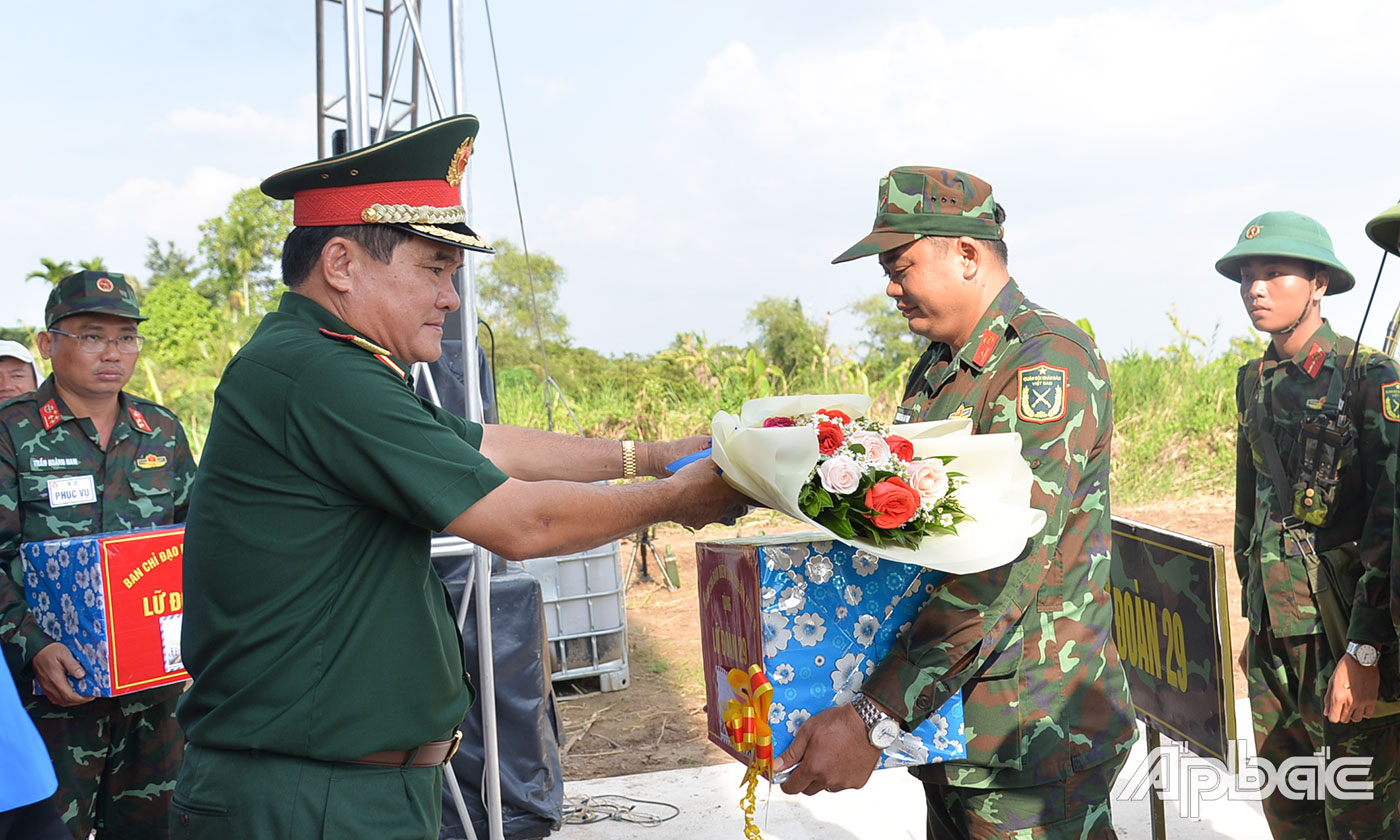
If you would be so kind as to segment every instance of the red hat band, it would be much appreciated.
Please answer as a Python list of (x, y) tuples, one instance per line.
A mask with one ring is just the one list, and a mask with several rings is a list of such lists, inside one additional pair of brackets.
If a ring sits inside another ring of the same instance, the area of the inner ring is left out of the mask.
[(461, 205), (460, 188), (448, 184), (444, 179), (384, 182), (354, 186), (331, 187), (297, 191), (294, 196), (294, 225), (300, 227), (346, 225), (373, 223), (414, 223), (441, 224), (465, 221), (465, 212)]

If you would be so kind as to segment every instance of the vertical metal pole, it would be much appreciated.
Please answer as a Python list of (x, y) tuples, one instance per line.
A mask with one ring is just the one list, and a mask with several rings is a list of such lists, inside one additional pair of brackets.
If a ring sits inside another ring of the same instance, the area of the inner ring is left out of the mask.
[(316, 81), (317, 103), (317, 159), (326, 158), (326, 133), (325, 129), (326, 115), (324, 41), (324, 0), (316, 0), (315, 16), (316, 26)]
[[(1163, 801), (1156, 782), (1151, 787), (1150, 797), (1152, 836), (1154, 840), (1166, 840), (1165, 815)], [(1148, 742), (1147, 740), (1148, 755), (1156, 755), (1161, 745), (1160, 731), (1151, 726), (1147, 726)]]
[(344, 0), (346, 52), (347, 56), (346, 73), (346, 111), (347, 151), (362, 148), (368, 144), (366, 121), (367, 114), (365, 49), (364, 32), (365, 0)]
[[(487, 550), (477, 550), (476, 586), (478, 631), (479, 671), (482, 681), (480, 697), (484, 752), (483, 785), (486, 800), (484, 804), (490, 840), (504, 840), (499, 759), (499, 744), (495, 697), (494, 658), (490, 617), (490, 587), (492, 556)], [(480, 384), (481, 372), (477, 342), (477, 319), (475, 289), (475, 259), (469, 251), (469, 261), (465, 271), (459, 271), (462, 303), (460, 308), (464, 380), (465, 408), (468, 417), (481, 423), (484, 413)], [(461, 0), (449, 0), (450, 61), (452, 70), (452, 113), (466, 113), (466, 97), (463, 44), (464, 23)], [(464, 206), (470, 207), (470, 174), (463, 183)]]

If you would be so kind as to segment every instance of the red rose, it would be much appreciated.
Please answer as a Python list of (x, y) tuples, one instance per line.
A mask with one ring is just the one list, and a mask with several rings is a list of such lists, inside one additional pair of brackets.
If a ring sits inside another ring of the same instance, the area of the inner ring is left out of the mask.
[(844, 443), (844, 434), (840, 426), (830, 422), (820, 422), (817, 427), (817, 433), (820, 453), (826, 455), (831, 455)]
[(907, 439), (898, 435), (890, 435), (884, 439), (890, 448), (892, 454), (899, 460), (907, 463), (913, 460), (913, 450), (912, 443)]
[(765, 419), (762, 424), (762, 428), (785, 427), (791, 427), (796, 425), (795, 421), (790, 417), (774, 416)]
[(898, 478), (891, 477), (877, 483), (868, 490), (864, 499), (865, 505), (877, 514), (870, 519), (877, 528), (892, 529), (898, 528), (913, 518), (920, 504), (920, 497), (917, 491)]
[(832, 419), (848, 424), (851, 422), (851, 418), (843, 412), (835, 409), (824, 409), (817, 412)]

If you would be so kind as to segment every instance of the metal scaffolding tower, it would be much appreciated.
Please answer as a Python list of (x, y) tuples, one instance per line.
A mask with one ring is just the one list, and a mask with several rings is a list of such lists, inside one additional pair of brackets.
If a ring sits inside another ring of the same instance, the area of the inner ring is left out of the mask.
[[(353, 150), (387, 137), (451, 115), (466, 113), (462, 0), (382, 0), (316, 0), (316, 63), (318, 158)], [(484, 802), (491, 840), (500, 840), (503, 836), (490, 612), (490, 553), (463, 540), (446, 536), (434, 539), (434, 556), (448, 552), (475, 555), (474, 570), (462, 594), (458, 625), (464, 624), (468, 601), (475, 596), (480, 665), (479, 703), (484, 740)], [(462, 302), (459, 310), (465, 398), (464, 416), (480, 423), (483, 414), (476, 334), (474, 259), (470, 253), (467, 267), (456, 275)], [(453, 771), (444, 773), (467, 833), (474, 836), (472, 823)], [(449, 71), (451, 99), (444, 99), (433, 62)], [(470, 166), (462, 184), (471, 226)], [(376, 87), (370, 87), (370, 65), (377, 65)], [(415, 369), (417, 377), (428, 376), (426, 370)], [(425, 22), (425, 4), (431, 19)]]

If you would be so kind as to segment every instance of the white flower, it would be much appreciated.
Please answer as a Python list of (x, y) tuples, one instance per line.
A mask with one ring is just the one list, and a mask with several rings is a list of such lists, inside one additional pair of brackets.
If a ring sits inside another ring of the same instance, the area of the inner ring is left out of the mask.
[(40, 591), (37, 595), (37, 606), (40, 612), (46, 612), (50, 610), (51, 601), (50, 594), (46, 591)]
[(761, 607), (766, 610), (771, 608), (774, 604), (776, 600), (776, 591), (773, 587), (765, 586), (760, 590), (761, 598)]
[(901, 733), (897, 741), (886, 750), (887, 765), (905, 766), (910, 765), (920, 765), (929, 763), (929, 757), (928, 748), (920, 737), (911, 733)]
[(860, 586), (849, 584), (844, 591), (844, 596), (846, 603), (852, 606), (858, 605), (861, 601), (863, 597), (863, 592)]
[(946, 470), (942, 461), (936, 458), (914, 461), (909, 467), (910, 479), (909, 483), (920, 495), (923, 501), (936, 501), (943, 498), (949, 492), (949, 482)]
[(84, 602), (87, 607), (90, 608), (94, 607), (96, 603), (96, 598), (93, 590), (89, 588), (90, 589), (84, 589), (83, 594)]
[(834, 696), (832, 702), (834, 706), (849, 702), (863, 684), (865, 676), (861, 666), (864, 659), (864, 654), (850, 652), (838, 659), (831, 675)]
[(789, 684), (795, 676), (795, 670), (790, 663), (781, 663), (774, 669), (773, 676), (773, 680), (780, 684)]
[(811, 717), (811, 713), (805, 709), (796, 709), (788, 715), (786, 726), (790, 734), (795, 734), (802, 725)]
[(58, 561), (54, 558), (50, 558), (46, 565), (46, 573), (50, 580), (58, 580), (60, 573), (60, 566)]
[(787, 627), (789, 619), (780, 613), (764, 612), (763, 617), (763, 639), (765, 656), (770, 657), (776, 656), (779, 651), (785, 650), (793, 634)]
[(843, 495), (855, 492), (859, 486), (862, 475), (862, 469), (854, 459), (844, 455), (835, 455), (824, 462), (817, 469), (822, 487), (830, 493)]
[(812, 612), (800, 614), (795, 620), (791, 635), (800, 645), (811, 647), (822, 641), (826, 633), (825, 619), (819, 614)]
[(58, 616), (52, 612), (48, 612), (41, 617), (39, 622), (42, 630), (51, 638), (57, 638), (61, 636), (60, 627), (60, 622)]
[(767, 548), (764, 553), (765, 558), (772, 569), (779, 571), (784, 571), (792, 568), (793, 562), (789, 549), (775, 546)]
[(888, 444), (880, 434), (872, 431), (857, 431), (850, 436), (849, 443), (863, 446), (866, 453), (865, 457), (868, 462), (879, 462), (888, 460), (891, 454)]
[(867, 647), (872, 643), (875, 634), (879, 628), (879, 623), (877, 619), (869, 614), (860, 616), (853, 630), (855, 640), (860, 644)]
[(778, 606), (784, 612), (789, 614), (799, 611), (805, 607), (806, 600), (805, 596), (806, 590), (805, 584), (799, 584), (787, 588), (783, 590)]
[(863, 550), (857, 550), (853, 556), (852, 561), (852, 566), (855, 572), (860, 576), (867, 577), (873, 574), (878, 567), (878, 557)]
[(843, 619), (848, 615), (848, 611), (846, 606), (839, 606), (836, 610), (835, 614), (838, 619)]
[(826, 583), (832, 576), (834, 572), (834, 567), (830, 558), (824, 555), (816, 555), (807, 560), (807, 576), (812, 582), (820, 585)]
[(775, 726), (783, 721), (786, 715), (786, 711), (783, 704), (774, 702), (770, 707), (769, 724)]
[(951, 527), (953, 523), (953, 516), (949, 513), (945, 512), (939, 516), (939, 525), (942, 527)]
[(811, 549), (814, 554), (826, 554), (830, 552), (832, 544), (832, 542), (828, 540), (822, 541), (814, 541), (810, 543)]

